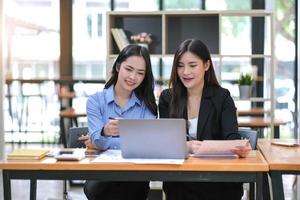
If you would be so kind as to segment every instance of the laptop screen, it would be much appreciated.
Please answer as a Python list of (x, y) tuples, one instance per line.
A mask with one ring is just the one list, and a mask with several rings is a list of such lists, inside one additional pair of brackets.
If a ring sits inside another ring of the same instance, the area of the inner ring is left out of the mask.
[(153, 158), (157, 159), (161, 158), (168, 159), (182, 159), (187, 157), (186, 134), (186, 123), (184, 119), (174, 119), (169, 118), (169, 119), (119, 119), (120, 141), (122, 156), (125, 158)]

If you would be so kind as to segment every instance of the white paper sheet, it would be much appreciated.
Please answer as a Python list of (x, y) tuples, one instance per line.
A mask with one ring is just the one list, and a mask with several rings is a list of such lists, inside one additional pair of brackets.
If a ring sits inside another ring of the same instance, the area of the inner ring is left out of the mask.
[(246, 147), (247, 143), (249, 143), (249, 141), (247, 140), (204, 140), (195, 151), (193, 155), (195, 157), (228, 157), (237, 158), (238, 156), (231, 151), (234, 150), (234, 149)]
[(121, 150), (108, 150), (102, 153), (91, 162), (100, 163), (126, 163), (145, 164), (170, 164), (179, 165), (183, 164), (184, 160), (185, 159), (128, 159), (123, 158), (121, 154)]
[(78, 161), (83, 159), (84, 157), (85, 159), (85, 149), (81, 149), (79, 148), (77, 149), (72, 149), (60, 151), (61, 152), (54, 156), (55, 159), (65, 161)]

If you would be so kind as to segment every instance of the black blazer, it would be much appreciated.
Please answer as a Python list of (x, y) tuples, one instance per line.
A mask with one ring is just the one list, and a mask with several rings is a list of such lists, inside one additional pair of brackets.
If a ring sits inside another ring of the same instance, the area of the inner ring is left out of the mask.
[[(198, 140), (205, 140), (212, 139), (216, 140), (229, 139), (240, 139), (240, 135), (238, 134), (238, 130), (236, 112), (236, 108), (228, 90), (217, 86), (204, 86), (200, 107), (198, 118), (197, 137)], [(163, 182), (163, 188), (169, 198), (174, 200), (189, 199), (207, 199), (214, 200), (225, 199), (240, 200), (243, 193), (242, 183), (225, 183), (215, 182), (211, 183), (205, 182), (190, 182), (186, 183), (170, 182)], [(160, 118), (169, 118), (169, 107), (171, 99), (170, 90), (166, 89), (161, 94), (159, 100), (159, 114)], [(180, 116), (178, 117), (187, 119), (187, 116)]]
[[(233, 100), (230, 95), (229, 91), (219, 86), (207, 86), (205, 85), (203, 89), (198, 119), (197, 136), (197, 140), (212, 140), (235, 139), (240, 139), (240, 135), (238, 133), (238, 128), (236, 112), (236, 108)], [(161, 94), (159, 100), (159, 114), (160, 118), (169, 118), (169, 108), (171, 99), (170, 90), (166, 88)], [(179, 117), (187, 119), (187, 116), (181, 116)]]

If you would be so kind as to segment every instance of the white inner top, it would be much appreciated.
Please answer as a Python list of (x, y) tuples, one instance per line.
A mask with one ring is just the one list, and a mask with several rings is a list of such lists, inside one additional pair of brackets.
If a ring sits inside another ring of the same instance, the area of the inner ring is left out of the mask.
[(195, 118), (187, 120), (189, 121), (189, 134), (191, 137), (196, 139), (197, 137), (197, 128), (198, 118)]

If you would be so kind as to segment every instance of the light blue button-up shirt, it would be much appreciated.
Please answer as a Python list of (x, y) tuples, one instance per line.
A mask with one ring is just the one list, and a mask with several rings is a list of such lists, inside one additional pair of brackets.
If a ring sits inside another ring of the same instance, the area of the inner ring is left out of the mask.
[(105, 89), (101, 92), (98, 92), (90, 96), (88, 99), (86, 107), (87, 113), (88, 125), (90, 137), (94, 145), (98, 148), (103, 150), (110, 149), (120, 149), (120, 137), (101, 136), (101, 131), (104, 126), (108, 123), (110, 117), (113, 118), (125, 118), (130, 119), (151, 118), (155, 118), (155, 116), (146, 106), (133, 92), (131, 97), (123, 109), (118, 105), (115, 99), (114, 94), (114, 90), (113, 85), (107, 89)]

